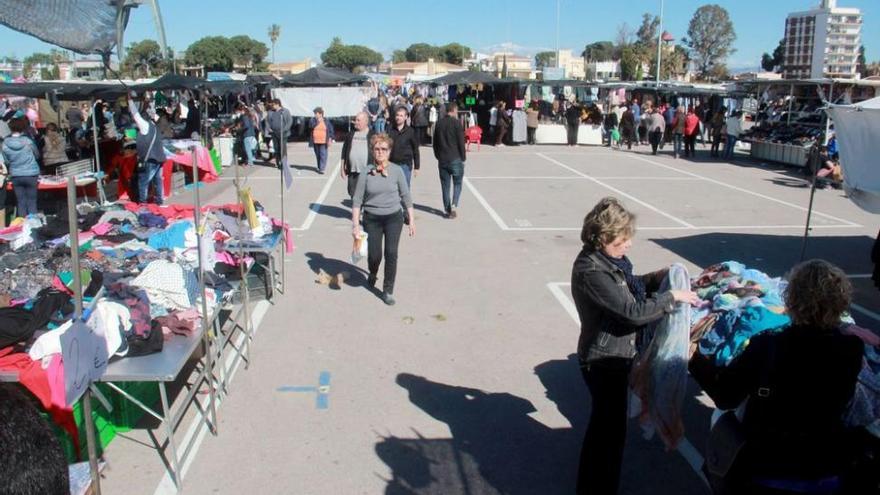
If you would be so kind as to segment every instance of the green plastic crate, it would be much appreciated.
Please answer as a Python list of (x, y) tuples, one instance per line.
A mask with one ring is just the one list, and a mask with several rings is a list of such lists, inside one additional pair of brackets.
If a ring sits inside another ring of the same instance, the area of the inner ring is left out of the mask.
[[(114, 409), (111, 421), (117, 432), (127, 432), (132, 430), (146, 413), (138, 406), (114, 390), (106, 394)], [(160, 398), (158, 386), (156, 382), (119, 382), (114, 384), (147, 406), (155, 410)]]

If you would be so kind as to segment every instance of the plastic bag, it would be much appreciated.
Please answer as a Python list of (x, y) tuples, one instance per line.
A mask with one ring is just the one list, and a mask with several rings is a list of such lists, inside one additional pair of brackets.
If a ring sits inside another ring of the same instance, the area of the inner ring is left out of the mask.
[(351, 259), (352, 264), (356, 264), (363, 258), (367, 256), (368, 252), (368, 234), (362, 231), (358, 237), (353, 242), (353, 246), (352, 250)]

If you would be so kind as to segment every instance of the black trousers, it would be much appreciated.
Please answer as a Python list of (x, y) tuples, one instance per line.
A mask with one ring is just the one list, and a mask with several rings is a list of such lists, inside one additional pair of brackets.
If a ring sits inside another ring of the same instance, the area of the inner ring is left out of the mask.
[(712, 138), (711, 151), (711, 156), (718, 156), (721, 142), (721, 134), (720, 133), (716, 134), (713, 134)]
[(686, 135), (684, 138), (684, 146), (685, 150), (684, 152), (685, 156), (695, 157), (695, 148), (696, 140), (699, 134), (694, 134), (692, 135)]
[(378, 272), (384, 253), (385, 263), (383, 285), (383, 291), (389, 294), (393, 294), (397, 268), (398, 247), (404, 222), (403, 211), (398, 211), (389, 215), (377, 215), (364, 213), (364, 229), (368, 235), (368, 261), (369, 273), (375, 276)]
[(536, 144), (535, 139), (536, 131), (537, 127), (527, 127), (527, 144), (532, 145)]
[(620, 358), (609, 358), (582, 368), (582, 374), (591, 394), (591, 413), (580, 456), (577, 485), (577, 495), (617, 495), (627, 428), (628, 384), (632, 360)]
[(659, 130), (654, 130), (649, 135), (649, 139), (651, 146), (652, 150), (652, 154), (656, 155), (659, 146), (663, 137), (663, 131)]
[(347, 188), (350, 198), (353, 198), (358, 179), (360, 174), (358, 173), (349, 173), (347, 177)]
[(576, 125), (566, 124), (567, 138), (567, 143), (570, 145), (576, 145), (578, 137), (579, 124)]

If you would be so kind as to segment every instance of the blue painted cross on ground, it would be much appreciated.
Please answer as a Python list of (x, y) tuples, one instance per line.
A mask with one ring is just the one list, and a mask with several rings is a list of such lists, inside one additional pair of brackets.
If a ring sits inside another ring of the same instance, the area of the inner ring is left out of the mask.
[(286, 386), (278, 387), (275, 391), (282, 392), (316, 392), (316, 409), (328, 409), (329, 406), (328, 399), (330, 388), (330, 380), (331, 374), (327, 371), (322, 371), (319, 376), (319, 381), (317, 386)]

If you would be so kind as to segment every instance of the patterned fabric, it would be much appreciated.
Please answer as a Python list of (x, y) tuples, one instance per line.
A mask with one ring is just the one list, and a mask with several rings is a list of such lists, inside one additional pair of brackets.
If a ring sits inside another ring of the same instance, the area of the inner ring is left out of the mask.
[(152, 303), (171, 309), (188, 309), (195, 305), (199, 288), (196, 276), (191, 270), (187, 270), (179, 264), (164, 260), (157, 260), (152, 262), (131, 282), (132, 286), (144, 289)]

